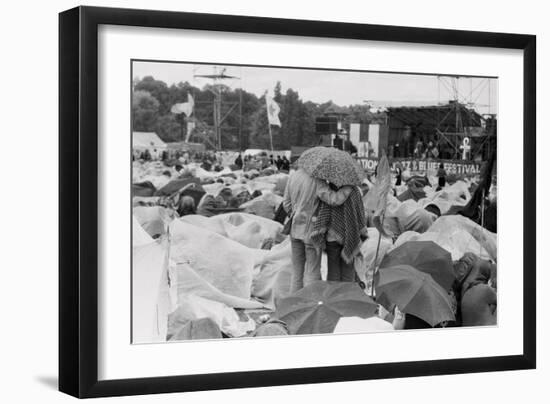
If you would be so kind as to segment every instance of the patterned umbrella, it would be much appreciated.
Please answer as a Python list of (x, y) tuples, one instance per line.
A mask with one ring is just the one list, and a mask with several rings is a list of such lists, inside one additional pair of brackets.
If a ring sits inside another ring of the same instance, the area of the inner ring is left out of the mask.
[(346, 185), (360, 185), (364, 177), (364, 171), (351, 155), (338, 149), (329, 147), (318, 146), (307, 150), (303, 153), (297, 161), (297, 166), (305, 170), (312, 177), (328, 181), (339, 187)]
[(385, 256), (381, 262), (380, 267), (390, 267), (403, 264), (411, 266), (418, 270), (428, 274), (445, 290), (449, 290), (456, 278), (454, 272), (451, 254), (437, 244), (432, 241), (409, 241), (394, 249)]
[(334, 282), (316, 281), (288, 297), (280, 300), (277, 304), (277, 309), (274, 316), (287, 324), (290, 334), (309, 334), (332, 333), (341, 317), (355, 317), (368, 318), (373, 316), (377, 309), (377, 304), (354, 282)]
[(375, 276), (377, 302), (391, 311), (396, 305), (401, 312), (413, 315), (429, 323), (432, 327), (445, 321), (453, 321), (455, 318), (449, 295), (440, 285), (435, 282), (431, 276), (408, 265), (399, 265), (380, 269)]

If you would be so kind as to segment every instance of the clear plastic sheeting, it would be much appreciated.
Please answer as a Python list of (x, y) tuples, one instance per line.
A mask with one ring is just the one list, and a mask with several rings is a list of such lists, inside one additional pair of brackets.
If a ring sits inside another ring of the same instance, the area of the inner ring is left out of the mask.
[(188, 223), (201, 228), (214, 232), (223, 236), (227, 237), (223, 223), (217, 220), (211, 220), (212, 217), (208, 217), (201, 215), (186, 215), (176, 220)]
[(169, 276), (167, 261), (167, 241), (150, 243), (133, 249), (132, 297), (132, 343), (165, 342), (167, 333), (167, 322), (169, 313), (173, 311), (174, 307), (171, 288), (175, 287)]
[(470, 252), (478, 256), (483, 259), (491, 259), (496, 262), (496, 234), (492, 233), (478, 225), (469, 219), (459, 215), (452, 215), (450, 216), (443, 216), (437, 219), (427, 232), (420, 234), (413, 231), (409, 231), (401, 234), (394, 244), (393, 248), (397, 247), (408, 241), (433, 241), (443, 248), (450, 252), (453, 260), (455, 261), (461, 258), (465, 253)]
[(450, 210), (452, 206), (465, 206), (471, 198), (468, 184), (464, 181), (459, 181), (449, 186), (447, 186), (442, 190), (434, 192), (432, 188), (428, 187), (425, 188), (427, 195), (426, 197), (418, 201), (421, 207), (425, 207), (432, 204), (438, 207), (442, 215), (446, 214)]
[(237, 242), (213, 232), (179, 220), (174, 220), (170, 225), (171, 247), (171, 258), (175, 264), (188, 264), (198, 275), (223, 293), (243, 299), (249, 299), (252, 282), (254, 266), (262, 260), (267, 251), (249, 248)]
[(251, 248), (261, 248), (262, 244), (267, 240), (277, 238), (283, 227), (281, 224), (270, 219), (255, 215), (246, 213), (229, 213), (220, 215), (210, 218), (213, 222), (219, 222), (224, 229), (227, 237), (244, 245)]
[(282, 203), (283, 197), (274, 193), (270, 191), (263, 191), (262, 195), (255, 198), (241, 205), (240, 208), (244, 208), (245, 212), (257, 215), (266, 218), (270, 219), (274, 217), (275, 212), (279, 205)]
[(167, 224), (174, 218), (174, 212), (167, 209), (161, 206), (138, 206), (133, 208), (133, 212), (134, 216), (142, 227), (151, 237), (156, 238), (165, 234)]
[(378, 251), (378, 255), (376, 258), (376, 252), (378, 244), (379, 234), (380, 234), (377, 229), (373, 227), (368, 227), (368, 239), (363, 242), (360, 249), (361, 253), (360, 255), (356, 257), (354, 264), (356, 272), (361, 281), (367, 283), (367, 272), (370, 271), (379, 266), (384, 256), (392, 247), (392, 240), (383, 236), (380, 239), (380, 245)]
[(281, 231), (283, 226), (279, 223), (269, 219), (260, 216), (244, 213), (227, 213), (206, 218), (200, 215), (188, 215), (181, 218), (180, 220), (209, 230), (228, 238), (250, 248), (259, 249), (267, 239), (276, 239)]
[(378, 317), (372, 317), (364, 319), (359, 317), (341, 317), (339, 320), (333, 332), (334, 334), (343, 333), (367, 333), (376, 332), (393, 331), (394, 329), (392, 324)]
[(267, 306), (274, 309), (276, 300), (289, 296), (290, 290), (290, 283), (292, 271), (292, 266), (290, 241), (288, 238), (282, 243), (274, 246), (269, 252), (264, 261), (258, 268), (258, 272), (253, 280), (252, 289), (252, 296), (261, 301)]
[[(401, 202), (396, 197), (389, 195), (384, 218), (384, 227), (388, 233), (394, 236), (398, 236), (402, 233), (411, 230), (421, 233), (426, 231), (433, 224), (437, 217), (436, 215), (424, 209), (423, 205), (418, 201), (411, 199)], [(370, 218), (372, 224), (372, 211), (370, 211)]]
[(177, 288), (178, 300), (183, 298), (188, 295), (193, 294), (214, 301), (221, 303), (233, 308), (252, 309), (257, 309), (265, 306), (261, 303), (254, 300), (241, 298), (222, 292), (198, 274), (189, 264), (184, 263), (182, 264), (174, 264), (177, 281)]
[(132, 244), (133, 248), (139, 247), (145, 245), (152, 243), (154, 240), (143, 228), (138, 221), (134, 215), (132, 221)]
[(169, 319), (170, 329), (175, 331), (185, 325), (188, 321), (209, 318), (219, 327), (222, 332), (232, 337), (240, 337), (245, 335), (255, 329), (255, 322), (251, 319), (247, 321), (241, 321), (236, 311), (222, 303), (213, 301), (193, 294), (181, 296), (177, 309), (171, 314)]
[(484, 259), (491, 259), (496, 262), (497, 260), (497, 234), (493, 233), (466, 217), (459, 215), (451, 215), (449, 216), (442, 216), (428, 229), (433, 232), (437, 232), (447, 234), (452, 234), (463, 231), (468, 233), (480, 247), (479, 249), (476, 244), (472, 247), (470, 242), (462, 247)]

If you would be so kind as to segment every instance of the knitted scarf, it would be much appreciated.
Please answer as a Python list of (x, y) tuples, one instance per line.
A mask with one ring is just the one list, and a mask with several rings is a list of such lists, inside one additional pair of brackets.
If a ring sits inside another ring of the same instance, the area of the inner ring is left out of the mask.
[(347, 263), (351, 263), (356, 255), (360, 253), (361, 239), (361, 234), (367, 235), (367, 227), (364, 207), (361, 194), (357, 187), (354, 187), (352, 191), (344, 203), (338, 206), (331, 206), (321, 201), (319, 205), (317, 216), (314, 222), (311, 237), (312, 242), (317, 245), (325, 247), (326, 234), (330, 228), (338, 235), (338, 239), (342, 241), (342, 250), (341, 257)]

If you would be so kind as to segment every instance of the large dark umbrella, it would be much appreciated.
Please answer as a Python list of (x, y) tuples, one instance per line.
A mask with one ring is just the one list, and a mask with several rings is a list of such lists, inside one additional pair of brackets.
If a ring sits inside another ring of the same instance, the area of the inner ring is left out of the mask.
[(418, 188), (422, 188), (426, 186), (431, 186), (429, 180), (426, 176), (414, 175), (409, 178), (406, 182), (409, 187)]
[(428, 274), (441, 286), (446, 290), (450, 290), (455, 280), (452, 258), (450, 253), (432, 241), (409, 241), (396, 248), (387, 254), (381, 262), (380, 268), (390, 267), (398, 265), (410, 265), (418, 270)]
[(298, 167), (303, 169), (312, 177), (328, 181), (339, 187), (346, 185), (361, 185), (365, 175), (364, 171), (354, 158), (349, 154), (338, 149), (328, 147), (318, 146), (307, 150), (301, 154), (296, 163)]
[(431, 276), (408, 265), (399, 265), (391, 267), (380, 268), (375, 277), (375, 286), (377, 301), (390, 311), (397, 306), (401, 312), (413, 315), (425, 321), (433, 327), (445, 321), (454, 321), (455, 318), (449, 295), (440, 285), (435, 282)]
[(149, 181), (144, 181), (144, 182), (132, 184), (132, 195), (135, 196), (139, 196), (146, 197), (153, 196), (156, 190), (154, 185)]
[(182, 178), (178, 178), (171, 181), (161, 188), (155, 192), (155, 196), (168, 196), (180, 190), (187, 185), (192, 183), (196, 184), (200, 186), (200, 179), (193, 177), (186, 177)]
[(201, 319), (191, 320), (186, 323), (171, 336), (168, 340), (193, 340), (216, 339), (221, 339), (222, 335), (219, 327), (211, 318), (202, 318)]
[(354, 317), (368, 318), (373, 316), (377, 309), (377, 304), (354, 282), (332, 282), (316, 281), (288, 297), (280, 300), (277, 304), (277, 308), (274, 317), (286, 323), (290, 334), (309, 334), (332, 333), (340, 317)]
[(412, 199), (415, 201), (417, 201), (421, 199), (426, 197), (426, 195), (425, 191), (421, 188), (416, 188), (408, 187), (407, 190), (398, 195), (397, 198), (399, 201), (403, 202), (407, 200)]

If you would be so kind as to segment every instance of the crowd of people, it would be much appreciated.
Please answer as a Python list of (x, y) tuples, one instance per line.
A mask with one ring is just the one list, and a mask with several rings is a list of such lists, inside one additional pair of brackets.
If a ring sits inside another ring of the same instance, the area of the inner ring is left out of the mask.
[[(275, 304), (278, 298), (292, 295), (319, 281), (356, 283), (376, 300), (376, 294), (372, 292), (376, 273), (382, 259), (395, 248), (412, 241), (430, 240), (447, 251), (452, 259), (454, 281), (451, 288), (445, 291), (453, 311), (452, 319), (434, 325), (400, 307), (379, 307), (378, 316), (391, 324), (392, 329), (496, 324), (496, 229), (484, 215), (486, 223), (480, 220), (479, 211), (493, 209), (496, 217), (496, 184), (492, 175), (488, 185), (484, 178), (449, 178), (442, 163), (435, 173), (410, 173), (397, 166), (391, 175), (391, 189), (388, 195), (381, 230), (377, 226), (366, 199), (383, 174), (378, 172), (368, 173), (360, 184), (338, 186), (334, 183), (317, 177), (298, 165), (290, 163), (286, 156), (274, 156), (264, 152), (253, 156), (240, 153), (183, 153), (176, 161), (151, 162), (144, 160), (134, 161), (134, 208), (137, 221), (153, 240), (161, 240), (169, 222), (206, 226), (217, 234), (276, 257), (255, 266), (250, 279), (250, 298)], [(146, 208), (160, 208), (156, 220), (166, 225), (152, 226), (150, 216), (144, 213)], [(223, 292), (225, 287), (213, 278), (208, 281)], [(263, 282), (269, 285), (260, 292), (253, 289)], [(266, 237), (265, 225), (276, 230)], [(234, 235), (240, 225), (245, 235)], [(277, 269), (265, 270), (276, 261)], [(262, 321), (255, 319), (258, 327)]]

